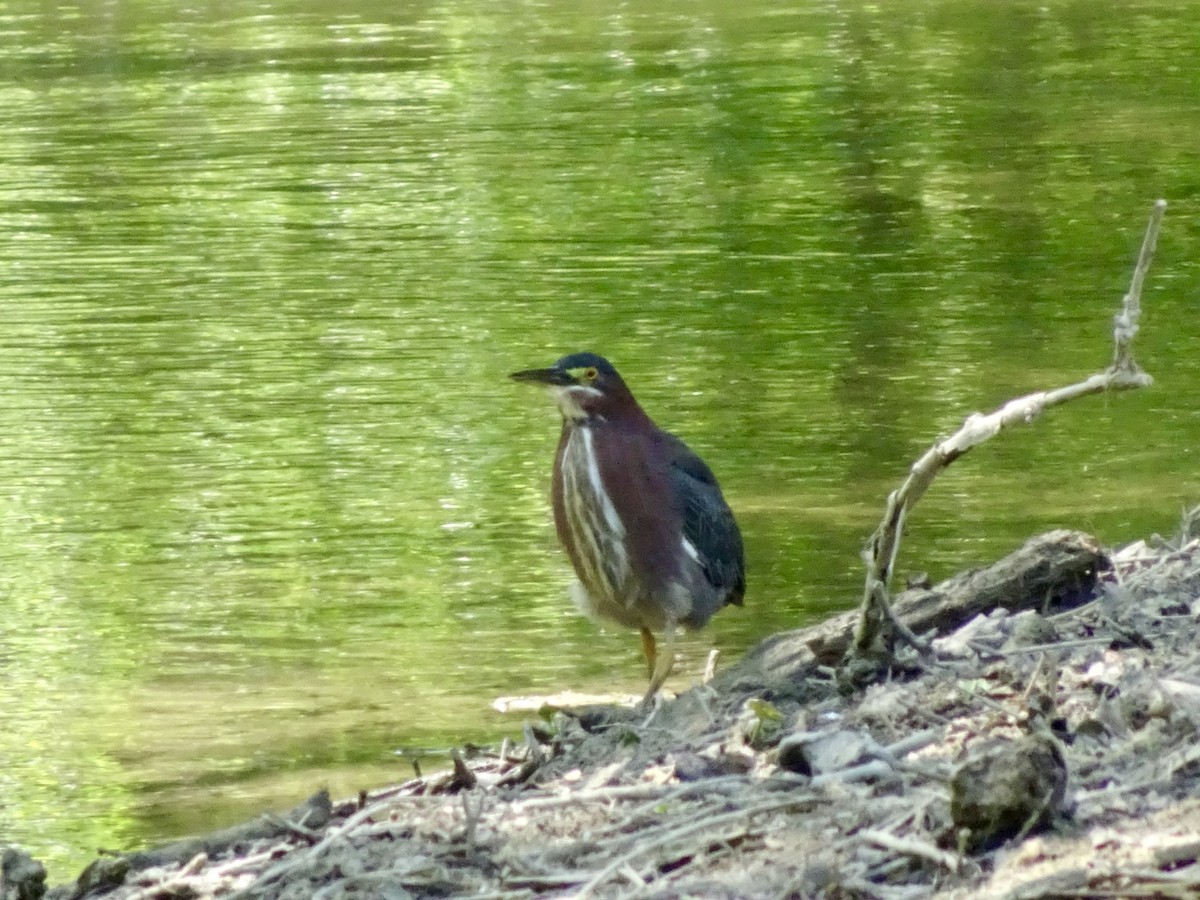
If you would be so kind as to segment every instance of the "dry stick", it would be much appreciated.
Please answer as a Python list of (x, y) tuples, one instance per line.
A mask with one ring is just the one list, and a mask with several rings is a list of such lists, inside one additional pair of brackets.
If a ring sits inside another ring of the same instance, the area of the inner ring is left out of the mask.
[[(645, 824), (640, 821), (645, 818), (645, 807), (641, 807), (641, 812), (631, 813), (613, 825), (591, 832), (586, 840), (576, 840), (575, 845), (581, 852), (598, 851), (611, 857), (622, 854), (629, 848), (635, 848), (642, 844), (648, 831), (653, 832), (657, 826), (653, 824)], [(724, 814), (733, 801), (727, 798), (722, 798), (714, 803), (698, 803), (688, 810), (686, 815), (677, 817), (690, 822)], [(676, 818), (668, 818), (664, 827), (671, 828), (670, 823)]]
[(1102, 637), (1074, 639), (1058, 642), (1044, 643), (1012, 648), (994, 648), (981, 645), (977, 642), (968, 642), (972, 648), (982, 655), (988, 655), (996, 657), (1012, 657), (1041, 652), (1092, 646), (1111, 643), (1113, 639), (1111, 635)]
[(758, 814), (780, 810), (796, 805), (813, 802), (812, 796), (796, 796), (785, 800), (776, 800), (723, 814), (700, 819), (675, 828), (670, 828), (653, 839), (640, 843), (611, 862), (587, 882), (575, 896), (575, 900), (585, 900), (592, 895), (599, 886), (635, 859), (683, 837), (699, 831), (715, 830), (719, 826), (745, 818), (749, 819)]
[[(630, 830), (635, 823), (664, 805), (685, 799), (695, 794), (719, 794), (718, 806), (729, 802), (730, 788), (743, 787), (750, 784), (750, 779), (745, 776), (723, 776), (675, 786), (668, 794), (660, 792), (651, 800), (624, 811), (624, 815), (607, 825), (590, 831), (586, 839), (576, 842), (591, 847), (613, 835), (619, 835)], [(619, 810), (610, 809), (611, 814), (615, 815)]]
[(328, 884), (312, 895), (312, 900), (328, 900), (339, 893), (346, 893), (348, 887), (352, 892), (354, 887), (394, 880), (405, 887), (440, 885), (440, 880), (421, 879), (415, 874), (431, 867), (427, 866), (403, 866), (367, 871), (337, 879)]
[(901, 759), (909, 754), (919, 751), (943, 738), (945, 730), (942, 726), (921, 731), (886, 746), (885, 751), (895, 759)]
[[(209, 860), (208, 854), (202, 852), (196, 855), (179, 870), (168, 877), (162, 879), (129, 895), (130, 900), (145, 900), (164, 895), (188, 895), (188, 881), (194, 883), (197, 879), (197, 875), (205, 866)], [(205, 882), (219, 882), (219, 878), (213, 877), (212, 872), (206, 873)]]
[(809, 783), (812, 787), (822, 787), (836, 783), (847, 784), (895, 774), (906, 767), (902, 763), (902, 758), (925, 747), (942, 738), (945, 729), (937, 728), (920, 732), (883, 749), (878, 758), (862, 763), (836, 770), (812, 776)]
[(255, 870), (260, 863), (265, 864), (276, 856), (277, 846), (248, 856), (233, 859), (228, 862), (211, 867), (206, 874), (219, 878), (232, 877)]
[(872, 829), (863, 829), (858, 832), (859, 837), (868, 842), (884, 849), (894, 851), (903, 855), (925, 859), (953, 873), (958, 873), (961, 863), (960, 858), (954, 854), (940, 849), (929, 843), (912, 839), (899, 837), (885, 832)]
[(1011, 426), (1030, 423), (1046, 409), (1086, 395), (1114, 389), (1130, 389), (1148, 386), (1153, 380), (1134, 363), (1131, 347), (1139, 325), (1141, 292), (1156, 248), (1158, 234), (1167, 203), (1159, 199), (1154, 205), (1128, 293), (1123, 298), (1121, 311), (1114, 317), (1114, 358), (1109, 368), (1078, 383), (1050, 391), (1038, 392), (1011, 401), (988, 415), (971, 414), (956, 434), (933, 445), (912, 467), (903, 485), (889, 496), (883, 518), (863, 554), (867, 567), (861, 611), (847, 659), (891, 654), (896, 633), (923, 652), (925, 646), (897, 623), (893, 615), (887, 586), (893, 574), (904, 519), (942, 471), (962, 455)]
[(260, 893), (286, 873), (303, 865), (307, 862), (316, 858), (340, 839), (345, 837), (357, 827), (374, 817), (388, 812), (400, 805), (397, 801), (411, 798), (389, 797), (382, 801), (363, 808), (347, 819), (341, 826), (329, 830), (319, 842), (308, 848), (291, 852), (277, 865), (261, 873), (254, 881), (231, 896), (229, 900), (244, 900)]
[(599, 801), (606, 802), (652, 799), (656, 804), (694, 793), (710, 792), (718, 788), (723, 790), (727, 787), (747, 784), (749, 780), (745, 775), (729, 775), (683, 784), (640, 784), (615, 786), (576, 793), (532, 798), (528, 800), (516, 800), (511, 805), (512, 811), (518, 813), (533, 809), (561, 806), (577, 806)]

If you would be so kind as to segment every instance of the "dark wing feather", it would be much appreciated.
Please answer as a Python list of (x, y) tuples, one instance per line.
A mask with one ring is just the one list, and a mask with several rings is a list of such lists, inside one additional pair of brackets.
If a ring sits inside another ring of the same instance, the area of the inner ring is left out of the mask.
[(710, 468), (679, 439), (669, 434), (672, 445), (672, 462), (670, 474), (676, 497), (680, 498), (684, 535), (697, 551), (707, 579), (718, 590), (726, 593), (725, 602), (740, 605), (745, 591), (745, 574), (744, 551), (740, 530)]

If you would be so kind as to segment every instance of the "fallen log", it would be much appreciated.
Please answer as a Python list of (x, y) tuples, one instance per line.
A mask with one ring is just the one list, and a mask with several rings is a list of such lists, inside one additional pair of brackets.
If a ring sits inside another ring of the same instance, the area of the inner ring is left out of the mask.
[[(1075, 607), (1093, 598), (1097, 574), (1109, 567), (1108, 557), (1095, 538), (1081, 532), (1057, 530), (1033, 538), (1014, 553), (985, 568), (963, 572), (930, 589), (911, 589), (897, 596), (893, 611), (916, 633), (952, 631), (975, 616), (1001, 607), (1011, 612), (1027, 609), (1054, 611)], [(767, 682), (782, 679), (795, 679), (815, 674), (820, 667), (837, 667), (851, 643), (860, 613), (856, 609), (833, 617), (820, 624), (771, 636), (749, 651), (738, 663), (716, 677), (717, 690), (748, 680)]]

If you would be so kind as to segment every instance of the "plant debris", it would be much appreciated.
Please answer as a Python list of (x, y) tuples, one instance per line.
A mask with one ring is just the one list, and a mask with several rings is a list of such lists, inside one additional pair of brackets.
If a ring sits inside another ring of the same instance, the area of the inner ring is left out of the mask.
[[(888, 678), (861, 691), (848, 691), (826, 660), (852, 629), (828, 623), (785, 636), (648, 715), (615, 705), (546, 711), (549, 727), (526, 726), (523, 745), (461, 750), (452, 769), (332, 804), (322, 792), (291, 812), (201, 838), (106, 860), (105, 877), (49, 890), (52, 900), (207, 898), (262, 900), (447, 897), (750, 897), (983, 898), (1197, 896), (1200, 884), (1200, 541), (1187, 531), (1174, 542), (1140, 542), (1108, 556), (1088, 537), (1059, 532), (1036, 540), (992, 568), (897, 598), (896, 613), (939, 606), (946, 614), (905, 619), (933, 652), (902, 651)], [(996, 585), (1000, 568), (1042, 572), (1055, 547), (1078, 561), (1022, 600), (1010, 589), (981, 607), (970, 585)], [(7, 852), (0, 900), (40, 898), (37, 864)]]

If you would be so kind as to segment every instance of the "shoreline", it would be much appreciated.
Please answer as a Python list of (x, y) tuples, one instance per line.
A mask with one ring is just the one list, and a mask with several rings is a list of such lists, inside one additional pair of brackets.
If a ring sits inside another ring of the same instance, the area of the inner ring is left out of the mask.
[[(917, 633), (935, 637), (930, 658), (901, 650), (885, 680), (858, 691), (843, 687), (835, 666), (854, 626), (854, 612), (767, 639), (709, 682), (659, 705), (651, 715), (622, 706), (597, 704), (551, 710), (525, 723), (523, 744), (455, 751), (453, 769), (334, 802), (320, 790), (292, 811), (163, 847), (102, 857), (73, 883), (46, 890), (45, 898), (226, 898), (675, 896), (798, 897), (834, 893), (883, 897), (1034, 897), (1060, 893), (1200, 889), (1200, 540), (1186, 533), (1174, 542), (1137, 542), (1111, 554), (1079, 532), (1041, 535), (993, 566), (898, 595), (896, 613)], [(37, 863), (12, 849), (6, 855), (6, 889), (22, 899), (38, 897)]]

